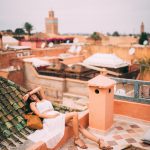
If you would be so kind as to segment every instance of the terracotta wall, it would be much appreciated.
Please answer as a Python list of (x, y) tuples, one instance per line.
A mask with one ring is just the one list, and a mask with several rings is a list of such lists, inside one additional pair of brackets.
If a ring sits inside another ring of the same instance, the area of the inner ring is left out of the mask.
[(72, 64), (81, 62), (86, 58), (82, 55), (78, 55), (80, 56), (68, 57), (70, 58), (64, 58), (63, 63), (66, 64)]
[(21, 46), (28, 46), (32, 48), (37, 48), (37, 43), (35, 42), (26, 42), (20, 41), (19, 44)]
[(24, 86), (24, 80), (23, 71), (21, 68), (21, 70), (7, 71), (0, 71), (0, 76), (1, 76), (10, 80), (14, 82), (19, 85)]
[(24, 81), (23, 70), (18, 70), (20, 71), (14, 71), (10, 72), (7, 78), (12, 81), (19, 85), (24, 86)]
[(0, 68), (5, 68), (9, 66), (10, 66), (10, 59), (17, 57), (15, 56), (17, 55), (13, 52), (6, 53), (8, 52), (1, 54), (0, 55)]
[(113, 53), (120, 57), (121, 58), (125, 60), (130, 61), (132, 59), (137, 59), (146, 57), (150, 58), (150, 47), (139, 47), (135, 48), (136, 50), (134, 55), (132, 56), (129, 55), (129, 49), (132, 47), (128, 46), (121, 47), (117, 46), (105, 46), (101, 45), (101, 46), (96, 45), (98, 46), (90, 45), (92, 46), (88, 46), (88, 49), (89, 53), (93, 54), (96, 53)]
[(88, 88), (87, 84), (89, 84), (85, 81), (78, 80), (74, 79), (66, 78), (65, 83), (65, 92), (66, 92), (78, 95), (87, 96), (88, 96)]
[[(60, 54), (61, 53), (65, 53), (68, 49), (68, 47), (59, 47), (61, 48), (57, 47), (59, 48), (44, 49), (46, 50), (41, 49), (37, 49), (31, 50), (31, 55), (34, 55), (38, 57), (47, 56), (56, 56)], [(10, 66), (11, 64), (12, 66), (11, 61), (12, 59), (14, 64), (15, 61), (14, 60), (15, 58), (17, 62), (17, 58), (16, 54), (21, 52), (22, 53), (23, 51), (26, 52), (23, 50), (19, 50), (21, 51), (12, 51), (4, 52), (0, 54), (0, 68), (5, 68)]]
[[(34, 68), (31, 63), (25, 63), (25, 68), (24, 73), (26, 88), (29, 89), (33, 89), (38, 86), (42, 86), (46, 96), (50, 98), (56, 98), (62, 96), (62, 92), (63, 92), (65, 88), (65, 84), (64, 80), (66, 79), (60, 78), (47, 76), (41, 75), (38, 74)], [(29, 72), (30, 69), (30, 74)]]
[(39, 56), (39, 57), (46, 56), (56, 56), (60, 54), (61, 53), (65, 53), (66, 52), (68, 48), (67, 47), (61, 48), (62, 47), (59, 48), (55, 49), (57, 48), (46, 49), (48, 50), (44, 49), (46, 50), (42, 49), (33, 49), (32, 51), (32, 55)]
[(114, 113), (117, 114), (126, 116), (131, 117), (138, 119), (144, 120), (146, 121), (150, 121), (150, 105), (146, 104), (137, 103), (133, 102), (129, 102), (120, 100), (115, 100), (114, 105)]
[(138, 38), (135, 38), (131, 36), (117, 36), (119, 37), (113, 36), (109, 36), (107, 43), (110, 44), (115, 45), (122, 44), (120, 45), (133, 44), (138, 43)]

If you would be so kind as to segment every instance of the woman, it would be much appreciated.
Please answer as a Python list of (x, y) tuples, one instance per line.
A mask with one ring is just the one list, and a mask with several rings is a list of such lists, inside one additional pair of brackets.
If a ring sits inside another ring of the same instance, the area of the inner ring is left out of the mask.
[[(79, 132), (81, 132), (84, 136), (98, 144), (100, 149), (106, 150), (113, 149), (110, 147), (105, 147), (102, 143), (100, 139), (95, 136), (79, 125), (78, 118), (78, 113), (76, 112), (72, 112), (64, 114), (62, 114), (56, 111), (54, 111), (54, 109), (50, 101), (49, 101), (45, 99), (43, 89), (42, 91), (41, 87), (38, 87), (27, 93), (23, 98), (29, 105), (29, 108), (37, 115), (41, 118), (43, 118), (43, 129), (39, 130), (37, 130), (28, 137), (31, 140), (35, 142), (42, 141), (46, 143), (48, 148), (54, 148), (59, 142), (62, 138), (64, 134), (65, 126), (65, 124), (70, 123), (68, 122), (72, 121), (72, 125), (74, 134), (74, 144), (79, 147), (83, 149), (86, 149), (87, 147), (85, 143), (81, 140), (79, 136)], [(31, 100), (31, 102), (29, 102), (29, 97)], [(38, 96), (39, 94), (40, 96), (40, 97)], [(36, 94), (39, 93), (38, 95)]]

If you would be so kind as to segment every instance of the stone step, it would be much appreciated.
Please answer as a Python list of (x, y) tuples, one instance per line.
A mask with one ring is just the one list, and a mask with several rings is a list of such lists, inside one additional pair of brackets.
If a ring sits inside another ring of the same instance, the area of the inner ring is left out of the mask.
[(74, 94), (70, 93), (64, 93), (63, 98), (63, 104), (64, 106), (68, 106), (68, 107), (82, 111), (87, 109), (88, 107), (87, 108), (88, 104), (88, 101), (89, 103), (88, 97)]

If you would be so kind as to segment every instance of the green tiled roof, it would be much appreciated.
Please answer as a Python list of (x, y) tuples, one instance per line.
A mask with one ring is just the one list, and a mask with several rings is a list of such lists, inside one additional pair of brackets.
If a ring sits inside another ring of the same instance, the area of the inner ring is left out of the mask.
[(26, 135), (29, 135), (32, 131), (26, 127), (26, 122), (24, 118), (23, 117), (24, 112), (25, 114), (24, 108), (25, 104), (22, 99), (22, 95), (27, 92), (27, 90), (17, 85), (13, 82), (4, 78), (0, 77), (0, 149), (7, 149), (6, 147), (8, 146), (15, 147), (17, 143), (18, 144), (22, 144), (23, 141), (26, 140)]
[[(26, 127), (26, 122), (23, 116), (25, 113), (25, 104), (23, 100), (22, 101), (22, 97), (26, 92), (27, 94), (27, 90), (17, 85), (13, 82), (2, 77), (0, 77), (0, 150), (6, 150), (10, 148), (8, 147), (17, 147), (18, 144), (22, 144), (28, 139), (25, 137), (34, 131)], [(65, 106), (62, 106), (56, 103), (53, 103), (54, 109), (63, 113), (67, 112), (66, 111), (70, 112), (71, 111), (76, 111)], [(20, 149), (23, 150), (23, 148)]]

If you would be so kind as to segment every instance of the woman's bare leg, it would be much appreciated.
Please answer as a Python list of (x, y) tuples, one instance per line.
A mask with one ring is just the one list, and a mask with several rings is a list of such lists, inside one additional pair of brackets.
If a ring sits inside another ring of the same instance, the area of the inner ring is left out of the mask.
[(90, 140), (96, 142), (99, 146), (99, 148), (105, 148), (107, 150), (112, 150), (112, 147), (108, 146), (105, 145), (103, 140), (97, 137), (84, 128), (80, 125), (79, 130), (81, 133), (82, 135), (83, 133), (83, 137), (84, 136)]
[(72, 113), (67, 113), (65, 119), (66, 124), (67, 123), (71, 120), (72, 120), (72, 125), (75, 138), (79, 138), (79, 132), (78, 119), (78, 114), (75, 112), (70, 112)]
[(78, 113), (76, 112), (73, 112), (66, 114), (65, 120), (66, 124), (71, 120), (72, 120), (72, 124), (74, 135), (74, 144), (75, 144), (80, 147), (84, 149), (87, 148), (87, 147), (83, 141), (79, 138), (79, 128), (78, 117)]
[(90, 140), (95, 141), (93, 142), (98, 142), (99, 138), (94, 135), (87, 130), (81, 126), (80, 125), (79, 130), (81, 133), (82, 134), (87, 138)]

